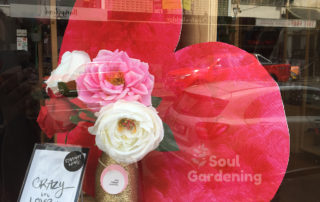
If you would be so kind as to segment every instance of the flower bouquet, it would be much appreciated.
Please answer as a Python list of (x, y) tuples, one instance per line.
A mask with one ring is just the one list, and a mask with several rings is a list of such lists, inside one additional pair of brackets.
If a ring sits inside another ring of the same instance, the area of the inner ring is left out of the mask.
[[(97, 175), (97, 181), (100, 180), (96, 186), (97, 196), (101, 201), (105, 200), (137, 201), (138, 174), (137, 171), (138, 166), (134, 165), (150, 152), (158, 148), (164, 137), (164, 130), (163, 123), (156, 110), (152, 105), (152, 99), (151, 94), (154, 84), (154, 76), (149, 73), (149, 65), (137, 59), (130, 58), (125, 52), (116, 50), (116, 51), (101, 50), (98, 54), (92, 61), (87, 53), (80, 51), (66, 52), (62, 57), (61, 64), (51, 74), (46, 82), (48, 91), (63, 100), (71, 106), (74, 105), (75, 112), (68, 108), (63, 109), (58, 105), (54, 106), (64, 111), (63, 117), (75, 125), (85, 121), (88, 126), (92, 123), (92, 127), (87, 127), (90, 134), (95, 136), (95, 144), (103, 153), (99, 161)], [(108, 185), (104, 185), (103, 176), (100, 176), (103, 170), (113, 165), (121, 165), (129, 177), (129, 185), (126, 190), (126, 185), (117, 191), (107, 189)], [(79, 96), (71, 100), (64, 96), (71, 92)], [(67, 84), (73, 81), (76, 81), (76, 89), (69, 89), (70, 85)], [(61, 120), (60, 124), (63, 125), (67, 122)], [(47, 109), (50, 105), (47, 102), (47, 107), (42, 109)], [(99, 189), (100, 185), (106, 190)], [(42, 122), (40, 115), (38, 122)], [(167, 148), (168, 144), (161, 147)], [(48, 121), (56, 122), (53, 119)], [(58, 113), (55, 109), (53, 113)], [(111, 193), (109, 196), (105, 192)], [(47, 125), (44, 130), (48, 129)], [(71, 113), (64, 113), (68, 111)]]

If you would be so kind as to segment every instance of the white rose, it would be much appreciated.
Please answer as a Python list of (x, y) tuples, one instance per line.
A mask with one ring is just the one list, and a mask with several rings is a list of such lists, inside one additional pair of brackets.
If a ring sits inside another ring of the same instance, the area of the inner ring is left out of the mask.
[(96, 135), (96, 144), (100, 149), (108, 154), (112, 158), (119, 163), (124, 163), (128, 164), (136, 162), (142, 159), (147, 154), (158, 147), (163, 138), (164, 134), (162, 121), (153, 107), (148, 107), (138, 102), (131, 102), (120, 100), (115, 103), (109, 104), (101, 109), (97, 120), (96, 120), (95, 125), (89, 128), (89, 132), (94, 135)]
[(68, 82), (76, 79), (80, 74), (84, 72), (85, 68), (85, 64), (91, 62), (89, 55), (86, 52), (82, 51), (75, 51), (71, 52), (67, 51), (62, 56), (60, 65), (54, 70), (51, 73), (51, 75), (46, 82), (47, 86), (47, 88), (49, 88), (55, 93), (57, 93), (59, 89), (58, 88), (58, 82)]

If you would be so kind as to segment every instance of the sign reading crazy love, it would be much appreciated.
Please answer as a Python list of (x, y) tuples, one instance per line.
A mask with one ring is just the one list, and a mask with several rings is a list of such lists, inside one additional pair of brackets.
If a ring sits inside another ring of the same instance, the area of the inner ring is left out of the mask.
[(29, 166), (21, 191), (20, 196), (18, 201), (23, 202), (67, 202), (78, 201), (79, 195), (80, 192), (89, 149), (77, 147), (64, 147), (51, 144), (36, 144), (30, 161)]

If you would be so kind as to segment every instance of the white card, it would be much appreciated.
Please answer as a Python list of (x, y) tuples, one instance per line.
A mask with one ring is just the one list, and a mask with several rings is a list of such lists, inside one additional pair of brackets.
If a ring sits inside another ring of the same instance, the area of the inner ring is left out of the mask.
[(78, 199), (85, 167), (88, 154), (88, 149), (85, 150), (78, 147), (61, 147), (54, 145), (49, 145), (50, 147), (43, 145), (36, 145), (29, 167), (22, 190), (19, 201), (22, 202), (34, 202), (38, 201), (45, 202), (70, 202), (77, 201)]

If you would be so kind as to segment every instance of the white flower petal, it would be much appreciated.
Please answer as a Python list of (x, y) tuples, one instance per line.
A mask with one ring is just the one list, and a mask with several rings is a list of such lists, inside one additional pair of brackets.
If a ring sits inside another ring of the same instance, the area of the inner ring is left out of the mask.
[(51, 75), (45, 83), (47, 84), (47, 88), (51, 88), (54, 93), (58, 93), (58, 83), (61, 82), (68, 82), (76, 79), (80, 74), (84, 72), (85, 68), (87, 63), (91, 62), (89, 55), (86, 52), (82, 51), (75, 51), (71, 52), (67, 51), (62, 56), (60, 65), (54, 70), (51, 73)]
[[(163, 138), (164, 134), (162, 122), (156, 111), (153, 107), (147, 107), (138, 102), (131, 102), (120, 100), (115, 103), (110, 104), (104, 107), (100, 110), (98, 119), (96, 121), (94, 126), (89, 128), (89, 133), (96, 135), (96, 143), (99, 148), (113, 158), (115, 161), (128, 164), (136, 162), (140, 160), (151, 151), (157, 148)], [(135, 122), (135, 132), (130, 131), (125, 129), (119, 130), (118, 122), (124, 118), (134, 120)]]

